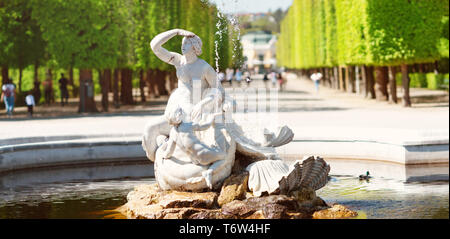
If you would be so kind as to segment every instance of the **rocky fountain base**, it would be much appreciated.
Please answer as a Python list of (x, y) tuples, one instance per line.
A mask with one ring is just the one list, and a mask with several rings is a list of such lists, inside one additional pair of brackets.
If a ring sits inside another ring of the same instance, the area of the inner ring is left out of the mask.
[(247, 184), (249, 177), (247, 172), (239, 174), (234, 174), (227, 178), (218, 192), (207, 192), (201, 193), (170, 191), (164, 191), (159, 188), (158, 184), (146, 185), (142, 185), (135, 187), (134, 191), (130, 192), (127, 197), (128, 202), (119, 210), (130, 219), (330, 219), (349, 218), (357, 216), (357, 213), (341, 205), (328, 205), (326, 202), (316, 195), (315, 191), (306, 189), (292, 192), (288, 195), (264, 195), (260, 197), (255, 197), (248, 189)]

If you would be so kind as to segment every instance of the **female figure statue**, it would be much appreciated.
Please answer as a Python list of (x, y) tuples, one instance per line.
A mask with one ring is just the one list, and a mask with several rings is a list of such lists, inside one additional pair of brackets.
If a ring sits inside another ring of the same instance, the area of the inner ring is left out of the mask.
[[(151, 43), (151, 48), (157, 57), (169, 64), (175, 66), (178, 80), (178, 87), (171, 95), (168, 102), (165, 115), (167, 116), (167, 112), (173, 112), (173, 108), (180, 106), (185, 113), (185, 117), (190, 117), (193, 112), (197, 117), (201, 112), (201, 108), (202, 104), (206, 104), (214, 99), (212, 96), (199, 103), (194, 111), (193, 107), (194, 105), (193, 91), (194, 80), (201, 84), (201, 90), (209, 88), (217, 88), (223, 91), (220, 84), (216, 83), (216, 74), (213, 68), (203, 60), (197, 57), (202, 53), (202, 43), (200, 38), (194, 34), (188, 31), (178, 29), (174, 29), (160, 34), (153, 39)], [(158, 135), (168, 135), (170, 131), (170, 127), (165, 117), (161, 117), (156, 120), (149, 123), (143, 139), (143, 145), (148, 157), (151, 161), (155, 161), (155, 156), (157, 145), (155, 140)], [(162, 45), (172, 38), (179, 35), (183, 36), (182, 51), (182, 55), (174, 52), (167, 51)], [(188, 121), (191, 119), (185, 119)]]

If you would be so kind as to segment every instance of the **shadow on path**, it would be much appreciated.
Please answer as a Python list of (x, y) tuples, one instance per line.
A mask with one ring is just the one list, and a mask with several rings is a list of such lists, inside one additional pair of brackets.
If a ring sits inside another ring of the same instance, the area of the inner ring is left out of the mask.
[(88, 118), (89, 117), (107, 117), (130, 116), (153, 116), (162, 115), (164, 114), (164, 110), (132, 110), (134, 111), (129, 111), (109, 113), (99, 112), (101, 113), (74, 113), (71, 115), (53, 116), (43, 117), (23, 118), (25, 117), (17, 118), (0, 118), (0, 122), (5, 121), (3, 122), (8, 122), (15, 121), (13, 122), (22, 121), (42, 120), (63, 119)]
[(349, 108), (335, 107), (316, 107), (312, 106), (295, 107), (291, 107), (283, 106), (278, 109), (279, 112), (312, 112), (331, 111), (344, 111), (349, 110)]

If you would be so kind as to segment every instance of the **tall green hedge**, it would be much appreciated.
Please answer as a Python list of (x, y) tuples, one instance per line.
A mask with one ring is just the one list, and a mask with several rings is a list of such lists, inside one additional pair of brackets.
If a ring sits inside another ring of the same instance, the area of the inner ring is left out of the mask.
[(448, 7), (448, 1), (440, 0), (429, 0), (425, 1), (421, 0), (373, 0), (368, 2), (367, 13), (368, 11), (368, 38), (370, 43), (370, 51), (373, 57), (372, 61), (374, 64), (387, 65), (398, 65), (404, 63), (413, 63), (432, 62), (440, 58), (438, 47), (441, 36), (441, 29), (442, 19), (444, 15), (445, 3)]
[[(441, 57), (445, 58), (449, 58), (449, 16), (447, 15), (442, 18), (441, 38), (439, 44), (438, 48), (440, 53)], [(448, 14), (448, 10), (447, 8), (447, 12)]]
[(448, 0), (305, 0), (295, 0), (282, 24), (278, 52), (279, 64), (291, 68), (306, 69), (311, 68), (352, 65), (390, 66), (403, 64), (432, 62), (448, 55)]
[(326, 54), (325, 65), (326, 66), (330, 67), (338, 64), (338, 40), (336, 32), (337, 30), (337, 25), (335, 0), (324, 0), (324, 10), (325, 18), (324, 16), (325, 23), (324, 21), (325, 27), (325, 37), (326, 41), (325, 50)]

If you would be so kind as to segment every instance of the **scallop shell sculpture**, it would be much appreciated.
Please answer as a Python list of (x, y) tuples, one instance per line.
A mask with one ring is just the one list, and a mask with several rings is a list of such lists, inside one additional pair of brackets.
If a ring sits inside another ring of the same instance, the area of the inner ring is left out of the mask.
[(282, 178), (279, 182), (280, 190), (280, 194), (288, 195), (290, 192), (297, 191), (301, 189), (309, 189), (315, 191), (325, 186), (328, 181), (328, 175), (330, 171), (330, 166), (321, 158), (312, 156), (302, 161), (302, 163), (296, 162), (287, 176)]
[(301, 163), (297, 161), (290, 167), (281, 160), (265, 160), (256, 162), (249, 165), (246, 169), (249, 173), (249, 177), (248, 186), (255, 196), (260, 197), (265, 191), (269, 194), (277, 194), (288, 195), (292, 192), (304, 189), (317, 190), (325, 186), (328, 181), (328, 175), (330, 171), (330, 166), (321, 158), (312, 156), (307, 158)]
[(263, 160), (250, 164), (246, 169), (249, 173), (248, 187), (252, 191), (254, 196), (260, 197), (264, 192), (271, 194), (278, 190), (279, 186), (278, 182), (284, 177), (289, 174), (289, 166), (281, 160)]

